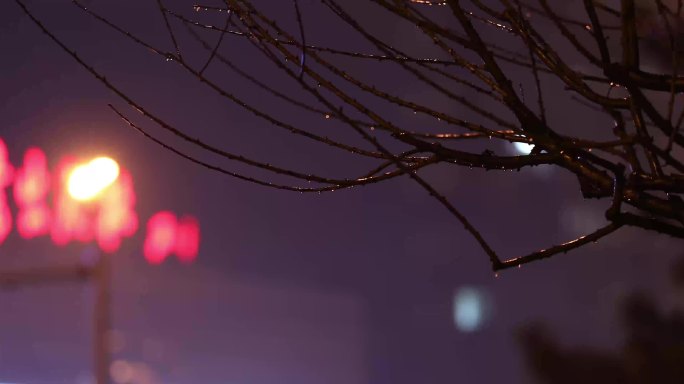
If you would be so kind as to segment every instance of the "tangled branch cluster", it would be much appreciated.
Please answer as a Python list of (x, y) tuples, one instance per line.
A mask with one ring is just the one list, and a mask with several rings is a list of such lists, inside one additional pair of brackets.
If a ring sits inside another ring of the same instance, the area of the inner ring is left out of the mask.
[[(681, 1), (656, 0), (646, 9), (636, 0), (607, 1), (575, 0), (570, 17), (545, 0), (440, 1), (422, 0), (370, 0), (365, 6), (378, 8), (433, 44), (435, 57), (414, 55), (380, 37), (336, 0), (320, 0), (320, 4), (372, 47), (366, 53), (308, 44), (306, 8), (299, 0), (292, 0), (294, 30), (280, 27), (282, 15), (272, 15), (268, 6), (259, 7), (251, 0), (222, 0), (220, 6), (196, 5), (178, 11), (157, 0), (172, 49), (159, 48), (77, 1), (72, 2), (86, 14), (163, 59), (170, 60), (210, 90), (277, 128), (372, 162), (373, 166), (355, 178), (340, 178), (303, 172), (233, 153), (191, 136), (186, 130), (173, 126), (125, 93), (54, 34), (19, 0), (15, 0), (32, 21), (97, 79), (155, 125), (208, 152), (265, 172), (292, 178), (294, 184), (281, 184), (211, 164), (164, 141), (111, 105), (124, 122), (158, 144), (198, 164), (239, 179), (277, 189), (301, 192), (326, 192), (375, 183), (405, 175), (414, 180), (462, 223), (486, 252), (494, 270), (504, 269), (565, 252), (602, 238), (627, 225), (684, 239), (684, 164), (681, 160), (684, 138), (680, 130), (684, 116), (680, 94), (684, 88), (684, 77), (679, 76), (681, 53), (679, 43), (684, 33)], [(501, 259), (459, 209), (420, 175), (419, 170), (442, 163), (500, 171), (549, 164), (575, 174), (579, 188), (585, 198), (606, 198), (608, 225), (575, 240), (513, 259)], [(221, 66), (221, 74), (239, 77), (297, 111), (332, 120), (359, 137), (362, 145), (331, 138), (317, 129), (275, 117), (267, 105), (252, 105), (207, 72), (209, 66)], [(469, 118), (456, 116), (454, 107), (446, 110), (393, 93), (357, 76), (344, 65), (349, 63), (380, 64), (402, 69), (406, 77), (469, 113)], [(594, 135), (580, 136), (581, 132), (562, 133), (553, 117), (555, 106), (549, 86), (561, 83), (561, 92), (588, 110), (609, 117), (611, 125), (590, 127)], [(283, 90), (240, 67), (222, 47), (227, 38), (245, 38), (277, 72), (300, 85), (298, 91)], [(362, 98), (379, 100), (396, 108), (440, 120), (438, 128), (427, 131), (399, 119), (382, 109), (372, 107)], [(530, 154), (513, 156), (490, 151), (471, 151), (464, 143), (494, 140), (533, 144)], [(192, 65), (178, 36), (189, 36), (207, 52), (201, 65)], [(644, 66), (644, 49), (656, 48), (660, 66)], [(560, 37), (568, 48), (560, 49), (551, 40)], [(528, 81), (523, 85), (516, 74), (523, 69)], [(474, 102), (466, 93), (476, 94), (483, 102)], [(223, 23), (206, 22), (223, 14)], [(496, 113), (494, 107), (505, 107), (505, 114)]]

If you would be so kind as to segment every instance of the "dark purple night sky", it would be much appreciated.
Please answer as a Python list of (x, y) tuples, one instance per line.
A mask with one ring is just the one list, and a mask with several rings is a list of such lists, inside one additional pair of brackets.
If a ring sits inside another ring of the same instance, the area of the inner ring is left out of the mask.
[[(675, 240), (630, 229), (581, 250), (494, 276), (483, 251), (448, 213), (406, 177), (367, 187), (318, 195), (277, 191), (238, 181), (190, 163), (150, 142), (120, 121), (106, 105), (111, 102), (130, 114), (128, 107), (87, 73), (36, 28), (11, 0), (0, 5), (0, 133), (9, 147), (12, 164), (19, 164), (24, 150), (33, 145), (43, 147), (52, 163), (67, 153), (103, 153), (115, 158), (134, 175), (138, 212), (143, 221), (162, 209), (197, 215), (203, 227), (199, 261), (190, 267), (169, 260), (159, 267), (147, 266), (142, 257), (142, 231), (127, 241), (114, 257), (114, 335), (121, 342), (113, 358), (139, 367), (138, 383), (277, 384), (525, 383), (530, 380), (512, 332), (531, 321), (546, 321), (566, 344), (617, 348), (621, 334), (615, 311), (619, 298), (636, 287), (654, 291), (666, 306), (676, 302), (667, 279), (668, 264), (682, 246)], [(27, 5), (58, 35), (109, 79), (168, 120), (199, 137), (238, 152), (303, 169), (343, 171), (355, 162), (330, 150), (294, 140), (203, 89), (176, 66), (120, 38), (64, 0), (27, 0)], [(425, 176), (472, 219), (500, 253), (511, 257), (575, 236), (604, 222), (600, 212), (591, 209), (606, 202), (583, 202), (572, 176), (548, 169), (501, 174), (451, 167), (425, 170)], [(86, 284), (65, 284), (0, 291), (0, 382), (37, 384), (90, 383), (92, 290)], [(24, 241), (14, 232), (0, 248), (0, 268), (74, 263), (91, 250), (79, 244), (56, 249), (46, 238)], [(93, 0), (87, 2), (156, 44), (170, 47), (154, 1), (119, 1), (114, 4)], [(454, 326), (454, 296), (470, 286), (488, 298), (489, 314), (480, 329), (466, 333)], [(363, 16), (389, 39), (422, 48), (412, 31), (370, 8)], [(357, 70), (403, 95), (431, 103), (431, 96), (413, 88), (399, 77), (371, 66)], [(237, 58), (256, 74), (269, 78), (268, 64), (236, 40), (227, 40), (221, 53)], [(559, 120), (585, 127), (593, 121), (572, 105), (550, 105)], [(301, 2), (313, 30), (335, 21), (314, 0)], [(360, 40), (348, 30), (330, 27), (334, 32), (319, 38), (330, 45), (354, 49)], [(223, 77), (221, 84), (255, 102), (261, 93), (238, 80)], [(271, 109), (294, 122), (301, 117), (275, 104)], [(191, 9), (192, 1), (167, 1), (171, 9)], [(365, 10), (363, 2), (345, 1), (352, 10)], [(221, 78), (220, 67), (210, 67), (208, 74)], [(326, 122), (301, 120), (327, 130)]]

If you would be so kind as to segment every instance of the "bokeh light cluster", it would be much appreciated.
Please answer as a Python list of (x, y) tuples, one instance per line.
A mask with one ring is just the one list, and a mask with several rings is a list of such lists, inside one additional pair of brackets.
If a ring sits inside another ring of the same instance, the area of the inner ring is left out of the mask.
[[(8, 237), (13, 225), (12, 216), (5, 189), (12, 186), (14, 200), (18, 208), (16, 224), (18, 234), (25, 240), (48, 235), (55, 245), (63, 246), (73, 242), (89, 243), (94, 241), (103, 252), (112, 253), (119, 249), (123, 240), (135, 234), (139, 226), (139, 219), (135, 209), (136, 197), (132, 177), (126, 169), (122, 168), (111, 158), (101, 156), (86, 162), (72, 156), (63, 157), (52, 176), (49, 170), (47, 157), (41, 149), (32, 146), (25, 152), (22, 165), (15, 170), (9, 160), (7, 146), (0, 138), (0, 245)], [(183, 262), (193, 262), (198, 255), (200, 237), (199, 223), (193, 216), (185, 216), (179, 219), (170, 211), (162, 211), (152, 216), (148, 222), (144, 248), (145, 258), (152, 264), (160, 263), (173, 252)], [(52, 207), (47, 203), (52, 193)]]

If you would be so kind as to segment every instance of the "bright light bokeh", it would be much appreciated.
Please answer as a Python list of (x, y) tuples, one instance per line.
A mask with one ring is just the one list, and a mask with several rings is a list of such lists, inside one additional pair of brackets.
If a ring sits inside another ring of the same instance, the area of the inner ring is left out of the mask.
[(108, 188), (99, 199), (100, 208), (96, 222), (95, 234), (98, 244), (102, 250), (108, 253), (112, 253), (118, 249), (123, 238), (132, 236), (138, 228), (138, 218), (134, 208), (135, 200), (135, 195), (133, 189), (133, 182), (130, 174), (123, 169), (117, 181)]
[(178, 225), (176, 216), (171, 212), (167, 211), (163, 211), (157, 213), (151, 217), (147, 224), (147, 233), (144, 245), (144, 255), (147, 261), (151, 264), (159, 264), (165, 260), (172, 252), (175, 244), (176, 234), (176, 229)]
[(47, 159), (45, 153), (40, 149), (36, 147), (31, 147), (25, 152), (23, 164), (16, 172), (14, 182), (14, 196), (18, 207), (17, 222), (17, 229), (20, 236), (25, 239), (29, 239), (47, 234), (49, 232), (51, 219), (50, 210), (45, 200), (49, 192), (50, 184), (50, 176), (47, 164)]
[(86, 201), (91, 200), (98, 196), (104, 190), (115, 182), (119, 176), (120, 169), (118, 163), (114, 160), (108, 157), (98, 157), (85, 164), (75, 167), (68, 178), (67, 187), (69, 195), (76, 200), (81, 201)]
[(174, 253), (182, 263), (192, 263), (197, 257), (200, 239), (200, 233), (199, 222), (193, 216), (185, 216), (179, 219), (171, 211), (161, 211), (151, 217), (147, 224), (147, 232), (144, 244), (144, 256), (150, 264), (160, 264), (170, 255)]
[(194, 217), (189, 216), (185, 216), (178, 221), (178, 225), (176, 231), (175, 248), (175, 252), (179, 260), (184, 263), (192, 263), (197, 256), (198, 252), (200, 232), (199, 223)]
[[(100, 250), (106, 253), (114, 253), (120, 248), (124, 239), (133, 236), (138, 230), (140, 219), (135, 209), (136, 199), (132, 175), (109, 157), (97, 157), (85, 163), (79, 162), (76, 157), (68, 156), (61, 159), (55, 169), (50, 171), (45, 153), (37, 146), (26, 149), (21, 166), (16, 168), (9, 162), (8, 147), (0, 137), (0, 245), (4, 242), (16, 223), (16, 232), (24, 239), (31, 239), (48, 235), (56, 246), (65, 246), (73, 241), (84, 243), (95, 241)], [(181, 263), (191, 263), (197, 258), (200, 240), (200, 228), (198, 219), (188, 215), (178, 218), (171, 211), (161, 211), (152, 217), (148, 223), (144, 247), (145, 258), (152, 264), (158, 264), (174, 253)], [(7, 188), (11, 186), (17, 209), (16, 220), (12, 219)]]
[(479, 289), (465, 287), (458, 290), (455, 294), (453, 300), (453, 316), (454, 322), (458, 330), (467, 333), (476, 331), (481, 327), (487, 316), (487, 301), (485, 296)]
[(534, 147), (534, 145), (522, 142), (514, 142), (513, 145), (516, 152), (522, 155), (529, 155)]

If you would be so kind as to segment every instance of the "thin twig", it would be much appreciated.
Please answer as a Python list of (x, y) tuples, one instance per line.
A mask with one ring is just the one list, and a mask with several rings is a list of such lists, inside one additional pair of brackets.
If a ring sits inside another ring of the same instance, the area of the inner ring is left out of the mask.
[(301, 44), (301, 56), (300, 65), (301, 69), (299, 74), (300, 80), (303, 76), (305, 71), (304, 70), (306, 67), (306, 38), (304, 29), (304, 25), (299, 5), (299, 0), (293, 0), (296, 17), (298, 27), (300, 36)]
[(161, 14), (164, 20), (165, 26), (172, 42), (176, 52), (176, 56), (182, 59), (181, 51), (172, 27), (167, 17), (166, 8), (161, 0), (156, 0)]
[(226, 23), (225, 27), (221, 32), (219, 38), (208, 59), (199, 72), (202, 75), (216, 55), (225, 35), (225, 30), (227, 30), (230, 24), (233, 13), (229, 10), (226, 19)]

